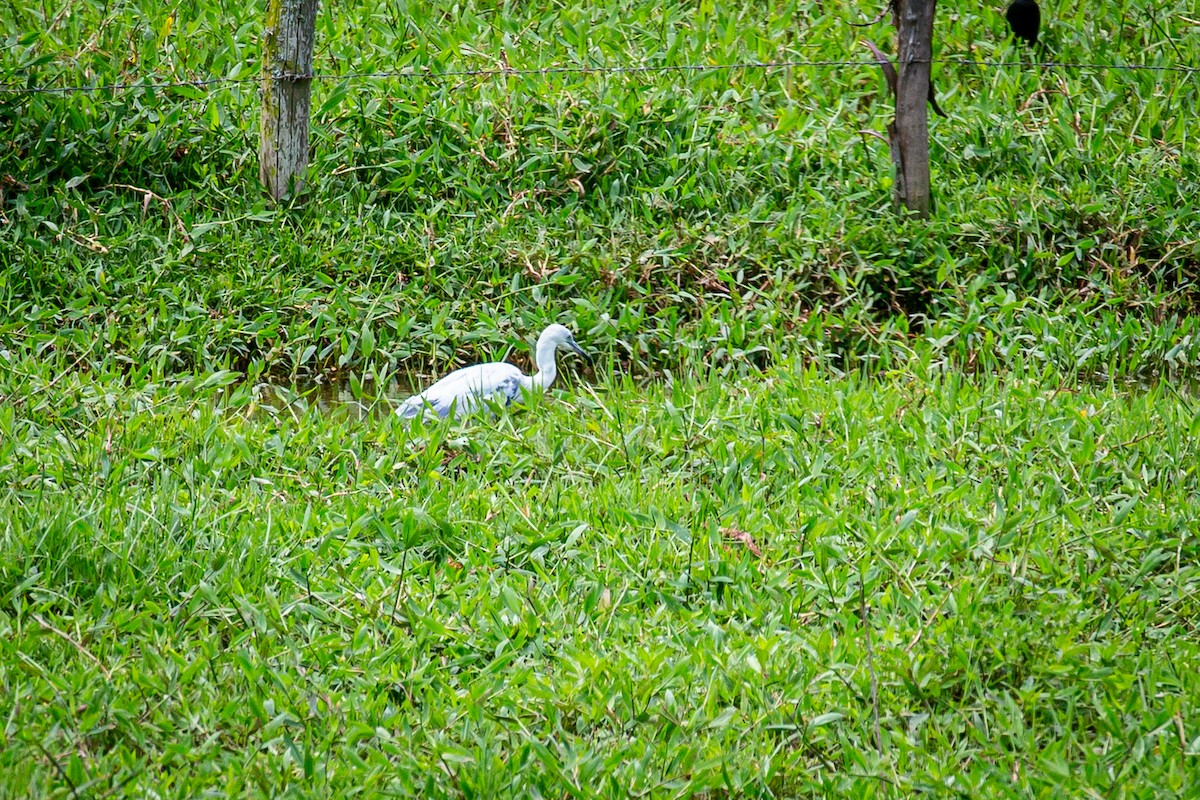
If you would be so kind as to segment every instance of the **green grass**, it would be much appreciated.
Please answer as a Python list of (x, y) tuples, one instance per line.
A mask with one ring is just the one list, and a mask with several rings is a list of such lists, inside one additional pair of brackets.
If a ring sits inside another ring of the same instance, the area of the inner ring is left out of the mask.
[[(322, 8), (315, 66), (320, 74), (552, 66), (863, 60), (860, 66), (488, 78), (325, 80), (314, 83), (313, 172), (301, 198), (271, 208), (256, 181), (257, 87), (252, 83), (60, 95), (0, 92), (0, 797), (411, 796), (445, 797), (1196, 797), (1200, 762), (1200, 481), (1199, 152), (1189, 110), (1200, 106), (1195, 74), (1033, 68), (1006, 37), (1001, 5), (939, 8), (936, 56), (1008, 63), (934, 66), (944, 118), (931, 123), (936, 211), (927, 223), (892, 215), (887, 152), (862, 130), (882, 130), (893, 112), (859, 38), (891, 46), (889, 27), (850, 28), (875, 10), (843, 2), (465, 4), (424, 0)], [(255, 76), (262, 4), (0, 0), (0, 83), (6, 87)], [(548, 321), (566, 322), (599, 358), (594, 370), (570, 361), (558, 392), (489, 424), (405, 429), (373, 387), (426, 379), (472, 359), (509, 358), (528, 368), (528, 344)], [(1104, 7), (1042, 1), (1053, 59), (1101, 64), (1200, 65), (1200, 11), (1193, 0), (1124, 0)], [(333, 382), (373, 411), (266, 405), (312, 379)]]
[(246, 387), (214, 403), (215, 388), (111, 393), (84, 375), (62, 379), (53, 407), (33, 393), (0, 409), (0, 554), (0, 679), (6, 724), (0, 739), (4, 793), (105, 793), (347, 795), (352, 789), (427, 796), (694, 795), (1063, 797), (1193, 796), (1200, 749), (1199, 633), (1200, 419), (1195, 403), (1163, 386), (1136, 392), (1060, 385), (1053, 374), (974, 379), (916, 371), (871, 379), (782, 365), (763, 380), (731, 384), (712, 376), (672, 384), (579, 386), (494, 424), (407, 431), (395, 417), (262, 412)]
[[(889, 46), (890, 27), (850, 28), (864, 10), (850, 3), (633, 3), (461, 6), (430, 1), (365, 8), (334, 6), (321, 12), (315, 69), (321, 74), (494, 68), (503, 54), (511, 66), (728, 63), (759, 59), (862, 60), (861, 66), (440, 80), (380, 79), (315, 82), (312, 188), (295, 208), (269, 209), (257, 183), (257, 87), (253, 85), (75, 94), (0, 95), (0, 123), (13, 132), (1, 149), (0, 301), (9, 348), (92, 361), (91, 343), (162, 380), (179, 371), (230, 369), (294, 374), (419, 370), (505, 347), (553, 318), (584, 330), (603, 349), (623, 349), (632, 370), (651, 373), (689, 361), (661, 352), (677, 341), (707, 357), (721, 351), (830, 352), (844, 369), (924, 333), (931, 319), (971, 324), (1001, 305), (1030, 318), (1065, 305), (1074, 324), (1053, 364), (1085, 373), (1150, 375), (1200, 364), (1196, 282), (1200, 253), (1196, 139), (1182, 110), (1200, 105), (1200, 85), (1191, 74), (938, 64), (935, 73), (949, 118), (932, 122), (937, 211), (930, 223), (903, 222), (889, 213), (891, 176), (885, 147), (861, 130), (882, 130), (893, 112), (860, 37)], [(0, 9), (0, 82), (24, 86), (254, 76), (261, 9), (256, 3), (48, 2)], [(1067, 61), (1169, 65), (1200, 62), (1200, 28), (1194, 2), (1151, 3), (1126, 0), (1097, 15), (1079, 4), (1044, 3), (1052, 56)], [(1008, 40), (999, 10), (942, 8), (937, 55), (1009, 62), (1028, 57)], [(1098, 326), (1121, 328), (1131, 318), (1142, 327), (1125, 358), (1106, 360), (1081, 339)], [(1016, 347), (1020, 360), (1040, 359), (1038, 348)], [(994, 336), (1019, 330), (1002, 321)]]

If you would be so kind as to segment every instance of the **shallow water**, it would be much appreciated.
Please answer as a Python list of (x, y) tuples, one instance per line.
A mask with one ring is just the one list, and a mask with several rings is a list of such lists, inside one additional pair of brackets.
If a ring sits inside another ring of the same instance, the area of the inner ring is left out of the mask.
[(311, 408), (323, 415), (346, 415), (355, 420), (392, 413), (397, 405), (417, 390), (412, 380), (394, 377), (381, 387), (372, 380), (363, 380), (357, 391), (349, 379), (325, 380), (304, 380), (293, 383), (259, 383), (253, 387), (254, 405), (251, 417), (286, 414), (300, 415)]

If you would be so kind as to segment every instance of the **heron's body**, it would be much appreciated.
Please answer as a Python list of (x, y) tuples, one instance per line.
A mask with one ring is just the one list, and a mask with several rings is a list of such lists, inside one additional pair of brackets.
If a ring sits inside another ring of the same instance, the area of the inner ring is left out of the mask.
[(537, 373), (532, 377), (524, 375), (516, 366), (505, 362), (494, 362), (470, 366), (452, 372), (422, 392), (407, 399), (397, 409), (397, 415), (410, 420), (423, 414), (446, 418), (452, 413), (457, 417), (467, 416), (484, 407), (487, 401), (492, 400), (507, 405), (520, 400), (524, 392), (543, 390), (553, 384), (557, 371), (555, 355), (559, 348), (572, 350), (582, 355), (569, 330), (560, 325), (550, 325), (539, 338), (536, 350)]
[(397, 413), (404, 418), (414, 418), (424, 410), (431, 411), (439, 417), (446, 418), (453, 410), (457, 417), (471, 414), (483, 405), (488, 398), (493, 399), (506, 405), (520, 398), (522, 389), (532, 389), (532, 379), (522, 374), (516, 366), (502, 362), (472, 365), (456, 371), (438, 381), (421, 393), (408, 398), (398, 409)]

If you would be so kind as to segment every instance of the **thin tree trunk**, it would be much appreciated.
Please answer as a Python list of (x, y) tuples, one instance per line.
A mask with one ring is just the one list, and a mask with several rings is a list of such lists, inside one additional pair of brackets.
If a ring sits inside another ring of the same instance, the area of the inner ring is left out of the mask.
[(263, 48), (260, 160), (260, 179), (274, 200), (278, 200), (301, 187), (308, 163), (310, 95), (317, 0), (269, 0)]

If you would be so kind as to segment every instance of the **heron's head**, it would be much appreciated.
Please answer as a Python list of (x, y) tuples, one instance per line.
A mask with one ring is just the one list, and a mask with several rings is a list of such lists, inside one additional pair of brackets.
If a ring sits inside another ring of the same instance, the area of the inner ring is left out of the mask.
[(545, 329), (539, 338), (538, 347), (539, 352), (546, 346), (551, 346), (556, 350), (571, 351), (588, 360), (587, 354), (576, 343), (571, 331), (561, 324), (552, 324)]

